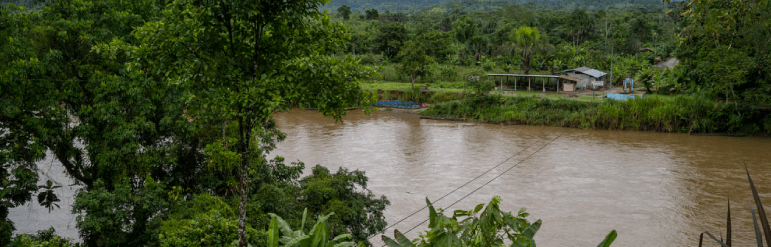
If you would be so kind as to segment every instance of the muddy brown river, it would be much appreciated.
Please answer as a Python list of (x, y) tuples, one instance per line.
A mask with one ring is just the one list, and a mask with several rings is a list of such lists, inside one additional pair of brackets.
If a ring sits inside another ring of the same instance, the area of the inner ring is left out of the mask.
[[(479, 203), (487, 203), (494, 195), (502, 198), (502, 209), (514, 212), (525, 206), (530, 214), (529, 220), (543, 219), (543, 224), (535, 239), (539, 246), (597, 246), (611, 229), (619, 231), (614, 246), (671, 246), (698, 245), (698, 233), (709, 231), (717, 236), (725, 233), (727, 198), (731, 198), (734, 246), (748, 246), (754, 243), (754, 232), (748, 204), (751, 196), (744, 168), (746, 163), (764, 200), (771, 206), (771, 160), (767, 157), (771, 148), (771, 139), (762, 138), (715, 137), (624, 131), (587, 130), (534, 126), (507, 126), (419, 119), (416, 115), (386, 111), (367, 115), (359, 111), (350, 112), (341, 124), (312, 111), (295, 110), (276, 115), (278, 125), (288, 136), (276, 152), (290, 161), (301, 160), (309, 167), (319, 163), (334, 171), (339, 167), (364, 170), (369, 178), (369, 187), (375, 194), (387, 196), (391, 203), (385, 214), (390, 226), (425, 206), (426, 196), (438, 207), (444, 208), (458, 201), (448, 212), (457, 209), (469, 210)], [(423, 210), (386, 231), (391, 235), (394, 228), (405, 232), (427, 219), (427, 211)], [(428, 227), (425, 222), (406, 235), (412, 239)], [(459, 187), (461, 188), (440, 200), (435, 201)], [(705, 241), (705, 247), (715, 242)]]
[[(544, 220), (536, 239), (539, 246), (596, 246), (613, 228), (619, 232), (613, 246), (672, 246), (697, 245), (699, 232), (709, 231), (717, 236), (725, 233), (727, 198), (731, 200), (734, 246), (749, 246), (755, 243), (748, 203), (751, 197), (744, 168), (746, 163), (766, 205), (771, 207), (771, 138), (714, 137), (626, 131), (587, 130), (534, 126), (508, 126), (419, 119), (417, 115), (383, 110), (369, 115), (353, 110), (340, 123), (309, 110), (294, 110), (275, 115), (280, 128), (288, 137), (272, 155), (283, 155), (289, 162), (299, 160), (305, 162), (308, 169), (313, 165), (320, 164), (335, 172), (338, 167), (363, 170), (369, 178), (368, 188), (378, 195), (386, 195), (391, 203), (385, 214), (389, 225), (400, 222), (386, 231), (390, 236), (395, 228), (405, 232), (414, 227), (407, 235), (411, 239), (427, 229), (427, 211), (423, 210), (405, 219), (409, 215), (425, 206), (425, 198), (429, 198), (436, 207), (468, 210), (480, 203), (488, 203), (493, 196), (501, 196), (503, 211), (516, 211), (523, 207), (531, 214), (529, 221)], [(50, 213), (35, 204), (12, 209), (11, 217), (20, 232), (32, 232), (54, 225), (59, 235), (76, 238), (75, 216), (69, 214), (74, 188), (68, 186), (54, 160), (45, 161), (46, 175), (66, 186), (59, 190), (62, 208)], [(712, 242), (705, 239), (705, 246), (718, 246)], [(380, 247), (379, 237), (371, 241)]]

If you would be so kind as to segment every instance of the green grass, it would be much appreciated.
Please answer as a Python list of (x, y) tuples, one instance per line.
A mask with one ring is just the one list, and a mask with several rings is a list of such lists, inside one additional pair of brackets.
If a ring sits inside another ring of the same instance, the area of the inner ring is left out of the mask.
[(498, 94), (486, 97), (472, 97), (466, 100), (456, 100), (437, 104), (420, 113), (428, 116), (462, 118), (483, 122), (498, 123), (513, 123), (535, 125), (544, 125), (595, 129), (628, 130), (689, 133), (729, 133), (742, 135), (771, 134), (771, 116), (768, 111), (753, 109), (748, 106), (741, 106), (738, 110), (733, 104), (716, 103), (704, 98), (683, 95), (673, 96), (653, 96), (625, 101), (618, 101), (606, 99), (561, 99), (529, 97), (505, 97)]
[[(389, 91), (393, 90), (400, 91), (407, 91), (412, 90), (412, 83), (393, 82), (371, 81), (363, 81), (361, 85), (364, 90), (369, 91), (374, 91), (378, 89), (383, 90)], [(446, 88), (436, 87), (436, 84), (430, 84), (431, 91), (444, 92), (461, 92), (465, 89), (461, 88)], [(415, 88), (421, 88), (426, 86), (428, 84), (422, 83), (415, 83)]]

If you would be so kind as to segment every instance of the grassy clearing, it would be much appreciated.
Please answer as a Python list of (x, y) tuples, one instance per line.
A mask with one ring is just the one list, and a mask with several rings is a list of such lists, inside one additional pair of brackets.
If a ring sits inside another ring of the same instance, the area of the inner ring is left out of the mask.
[(513, 123), (535, 125), (544, 125), (593, 129), (630, 130), (689, 133), (728, 133), (746, 135), (768, 134), (771, 129), (771, 119), (767, 110), (757, 110), (744, 105), (737, 109), (734, 105), (714, 102), (704, 98), (680, 95), (676, 96), (654, 96), (624, 101), (619, 101), (603, 99), (587, 101), (530, 97), (504, 97), (499, 94), (486, 97), (479, 97), (469, 100), (456, 100), (437, 104), (422, 112), (423, 115), (439, 117), (465, 118), (475, 121), (495, 123)]

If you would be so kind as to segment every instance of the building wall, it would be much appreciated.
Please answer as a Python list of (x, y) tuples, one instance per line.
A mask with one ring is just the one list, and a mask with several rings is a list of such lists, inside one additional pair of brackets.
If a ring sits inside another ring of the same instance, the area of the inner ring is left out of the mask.
[(567, 75), (573, 77), (580, 79), (580, 80), (577, 84), (577, 88), (582, 88), (591, 87), (591, 82), (595, 81), (596, 79), (590, 76), (585, 74), (572, 72), (568, 72)]

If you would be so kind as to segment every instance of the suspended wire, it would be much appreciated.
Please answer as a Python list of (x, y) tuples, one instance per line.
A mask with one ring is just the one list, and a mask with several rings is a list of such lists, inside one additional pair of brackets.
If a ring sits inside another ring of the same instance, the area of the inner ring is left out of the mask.
[[(548, 143), (531, 154), (524, 159), (520, 161), (516, 164), (497, 176), (487, 182), (461, 198), (445, 208), (449, 208), (453, 206), (464, 199), (477, 191), (487, 185), (507, 172), (516, 167), (520, 164), (534, 155), (539, 152), (547, 146), (561, 137), (566, 131), (560, 134), (559, 136), (552, 140)], [(401, 234), (406, 234), (427, 222), (430, 219), (426, 219), (408, 230)], [(387, 246), (384, 243), (383, 247)]]
[[(497, 165), (489, 169), (483, 173), (470, 180), (464, 184), (454, 189), (448, 193), (433, 202), (437, 202), (443, 199), (453, 193), (464, 187), (474, 181), (478, 179), (489, 172), (497, 168), (528, 149), (532, 147), (536, 144), (545, 139), (549, 135), (544, 135), (546, 136), (542, 137), (536, 141), (532, 144), (516, 153)], [(381, 234), (384, 234), (386, 230), (390, 229), (391, 228), (409, 218), (420, 212), (428, 207), (427, 205), (426, 205), (402, 219), (388, 226), (381, 231)], [(369, 240), (373, 238), (379, 234), (376, 234), (371, 236), (367, 239)], [(520, 163), (524, 161), (523, 159)], [(518, 162), (517, 165), (519, 164)], [(509, 170), (511, 169), (510, 167)], [(478, 187), (477, 190), (479, 189)]]

